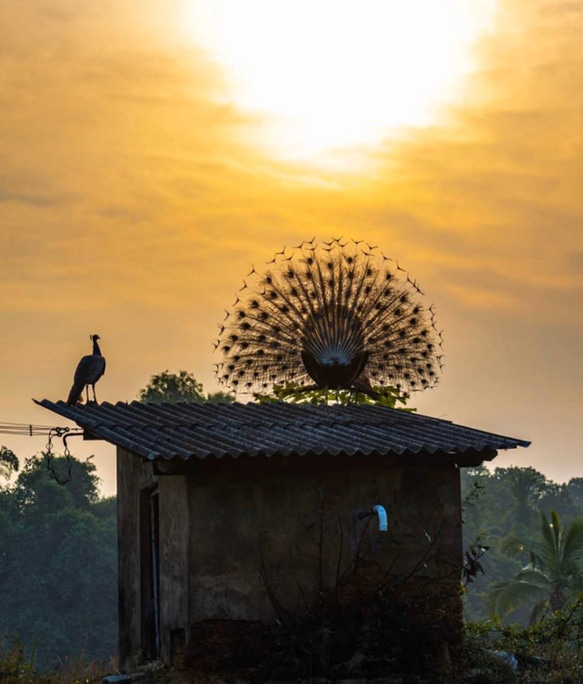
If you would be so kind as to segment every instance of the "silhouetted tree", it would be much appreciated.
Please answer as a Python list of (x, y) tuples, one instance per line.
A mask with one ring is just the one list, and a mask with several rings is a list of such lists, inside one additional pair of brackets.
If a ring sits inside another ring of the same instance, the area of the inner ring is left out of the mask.
[(494, 472), (495, 477), (505, 480), (508, 485), (509, 492), (513, 500), (513, 507), (508, 513), (517, 524), (527, 526), (533, 522), (540, 500), (546, 489), (548, 484), (544, 475), (531, 467), (524, 468), (512, 466), (507, 468), (496, 468)]
[(194, 375), (183, 370), (176, 374), (166, 370), (152, 376), (148, 385), (139, 392), (138, 396), (139, 402), (159, 404), (166, 403), (191, 402), (231, 403), (235, 400), (232, 395), (224, 392), (217, 392), (206, 395), (202, 384), (195, 379)]
[(54, 666), (58, 660), (83, 654), (90, 660), (106, 660), (116, 653), (117, 646), (117, 547), (115, 499), (100, 499), (95, 468), (92, 462), (53, 456), (53, 466), (60, 471), (71, 467), (72, 477), (65, 485), (59, 485), (46, 467), (46, 454), (28, 459), (14, 484), (0, 489), (0, 635), (18, 637), (22, 643), (28, 657), (34, 652), (41, 667)]
[(8, 478), (15, 472), (19, 471), (19, 461), (13, 451), (4, 446), (0, 446), (0, 477)]

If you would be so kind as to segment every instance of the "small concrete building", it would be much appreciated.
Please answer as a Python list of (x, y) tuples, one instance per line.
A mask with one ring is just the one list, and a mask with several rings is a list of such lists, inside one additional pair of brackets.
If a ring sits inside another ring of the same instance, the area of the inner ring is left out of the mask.
[(121, 670), (131, 670), (138, 657), (159, 658), (169, 664), (200, 638), (201, 626), (229, 621), (272, 624), (282, 615), (299, 615), (328, 593), (341, 591), (345, 601), (365, 601), (366, 588), (390, 580), (403, 597), (403, 610), (410, 613), (420, 605), (446, 645), (459, 643), (462, 626), (460, 590), (462, 555), (460, 468), (492, 460), (499, 450), (526, 446), (530, 443), (473, 429), (439, 419), (373, 405), (215, 404), (160, 405), (133, 403), (72, 405), (44, 400), (41, 405), (81, 426), (87, 439), (103, 439), (117, 446), (119, 569), (119, 653)]

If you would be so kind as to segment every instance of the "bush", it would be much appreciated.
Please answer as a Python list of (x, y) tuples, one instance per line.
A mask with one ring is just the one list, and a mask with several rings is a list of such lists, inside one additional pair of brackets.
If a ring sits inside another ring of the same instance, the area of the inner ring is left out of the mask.
[(498, 619), (467, 623), (465, 631), (465, 665), (470, 677), (467, 682), (502, 684), (509, 682), (528, 682), (534, 684), (572, 684), (583, 681), (583, 663), (579, 655), (583, 650), (583, 597), (569, 607), (551, 614), (547, 614), (541, 623), (526, 627), (515, 624), (506, 626)]

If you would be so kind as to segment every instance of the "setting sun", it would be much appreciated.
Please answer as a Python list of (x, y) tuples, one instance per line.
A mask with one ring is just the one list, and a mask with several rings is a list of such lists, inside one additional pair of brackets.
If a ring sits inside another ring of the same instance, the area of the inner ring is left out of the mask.
[(405, 126), (426, 125), (436, 120), (440, 106), (454, 97), (464, 78), (475, 67), (471, 48), (492, 23), (496, 0), (475, 0), (472, 4), (458, 0), (411, 0), (399, 3), (387, 0), (277, 0), (199, 0), (185, 5), (183, 30), (223, 68), (230, 87), (228, 95), (238, 107), (262, 117), (264, 141), (285, 157), (307, 157), (337, 148), (374, 143), (393, 130)]

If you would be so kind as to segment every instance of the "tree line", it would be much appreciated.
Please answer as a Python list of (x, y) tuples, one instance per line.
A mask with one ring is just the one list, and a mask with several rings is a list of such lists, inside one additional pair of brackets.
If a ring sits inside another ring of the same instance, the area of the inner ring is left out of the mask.
[(480, 559), (481, 571), (468, 586), (465, 598), (466, 618), (479, 621), (491, 615), (505, 617), (506, 621), (532, 624), (544, 618), (546, 614), (563, 608), (583, 592), (583, 477), (576, 477), (563, 484), (557, 484), (532, 467), (499, 467), (492, 470), (481, 466), (462, 470), (462, 485), (464, 532), (464, 545), (469, 548), (487, 547), (489, 551)]

